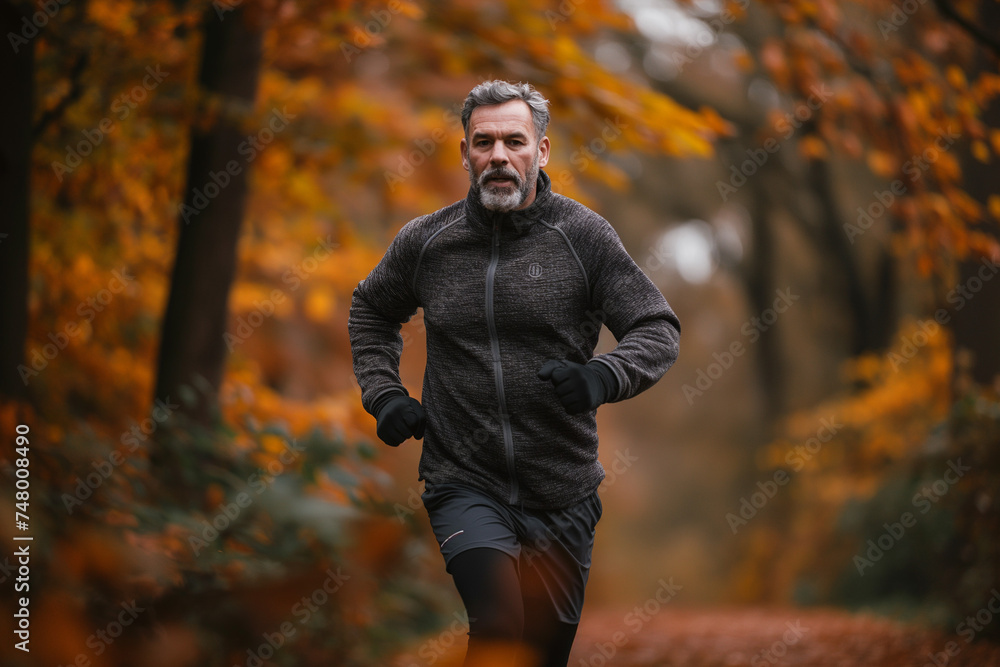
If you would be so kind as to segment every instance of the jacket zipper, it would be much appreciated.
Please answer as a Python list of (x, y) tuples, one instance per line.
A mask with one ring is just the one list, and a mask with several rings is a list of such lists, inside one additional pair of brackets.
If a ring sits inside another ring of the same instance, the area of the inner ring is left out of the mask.
[(491, 259), (487, 269), (486, 292), (486, 314), (493, 358), (496, 386), (498, 394), (499, 410), (503, 433), (507, 466), (510, 479), (510, 504), (516, 504), (518, 500), (519, 489), (515, 469), (512, 430), (506, 408), (498, 333), (496, 328), (493, 299), (493, 291), (495, 274), (499, 259), (499, 220), (494, 225), (494, 230)]

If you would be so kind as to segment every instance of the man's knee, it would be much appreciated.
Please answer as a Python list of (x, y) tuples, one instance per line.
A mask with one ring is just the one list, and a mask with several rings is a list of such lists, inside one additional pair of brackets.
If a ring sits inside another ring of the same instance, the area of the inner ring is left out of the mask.
[(490, 548), (476, 548), (460, 553), (453, 558), (449, 568), (465, 604), (469, 618), (470, 636), (485, 639), (519, 641), (523, 635), (524, 617), (523, 602), (521, 598), (514, 558), (505, 552)]
[(522, 640), (523, 628), (523, 619), (515, 609), (501, 610), (498, 605), (496, 609), (481, 612), (479, 617), (473, 617), (470, 612), (469, 620), (470, 626), (469, 635), (483, 639), (518, 642)]

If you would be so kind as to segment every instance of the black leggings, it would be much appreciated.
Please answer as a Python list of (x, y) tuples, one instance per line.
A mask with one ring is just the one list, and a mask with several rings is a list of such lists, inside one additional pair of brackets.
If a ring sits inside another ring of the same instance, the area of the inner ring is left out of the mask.
[(470, 625), (468, 649), (465, 666), (483, 664), (485, 656), (500, 642), (519, 642), (531, 648), (540, 661), (523, 658), (509, 664), (514, 667), (566, 667), (578, 624), (563, 623), (559, 618), (536, 572), (528, 560), (522, 559), (519, 578), (514, 557), (502, 551), (491, 548), (473, 548), (458, 554), (453, 558), (448, 568), (466, 608)]

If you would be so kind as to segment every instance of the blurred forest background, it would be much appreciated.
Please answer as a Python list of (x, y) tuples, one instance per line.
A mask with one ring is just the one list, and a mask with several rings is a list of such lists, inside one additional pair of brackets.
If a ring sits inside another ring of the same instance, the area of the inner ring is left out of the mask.
[[(3, 618), (15, 612), (13, 535), (31, 535), (31, 655), (0, 645), (2, 664), (187, 665), (341, 665), (432, 665), (443, 654), (427, 637), (464, 641), (462, 609), (429, 531), (416, 477), (419, 441), (391, 450), (379, 443), (354, 381), (346, 325), (351, 294), (404, 222), (464, 197), (469, 183), (459, 161), (460, 104), (473, 85), (488, 78), (531, 81), (552, 103), (552, 187), (602, 213), (678, 313), (683, 329), (680, 360), (658, 385), (633, 400), (600, 408), (601, 458), (608, 471), (586, 610), (641, 604), (666, 580), (682, 585), (675, 605), (833, 606), (870, 611), (956, 634), (1000, 587), (1000, 242), (1000, 4), (995, 0), (507, 0), (377, 1), (303, 0), (1, 0), (0, 197), (0, 403)], [(424, 350), (419, 316), (404, 326), (403, 379), (419, 396)], [(30, 506), (16, 508), (16, 425), (29, 427)], [(1000, 638), (1000, 623), (981, 618), (970, 639)], [(27, 532), (14, 528), (17, 509), (31, 516)]]

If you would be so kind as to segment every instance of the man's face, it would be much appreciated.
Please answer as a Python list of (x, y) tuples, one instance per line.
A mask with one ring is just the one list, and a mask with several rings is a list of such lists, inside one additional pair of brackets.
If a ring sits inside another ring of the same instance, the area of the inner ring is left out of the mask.
[(544, 136), (539, 143), (536, 138), (530, 107), (523, 100), (511, 100), (501, 104), (476, 107), (469, 118), (468, 139), (462, 138), (461, 145), (463, 166), (468, 170), (472, 187), (486, 208), (501, 211), (525, 209), (534, 201), (538, 170), (547, 164), (549, 153), (549, 140)]

